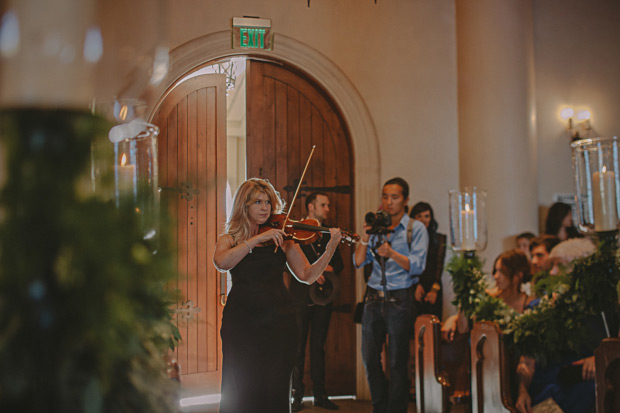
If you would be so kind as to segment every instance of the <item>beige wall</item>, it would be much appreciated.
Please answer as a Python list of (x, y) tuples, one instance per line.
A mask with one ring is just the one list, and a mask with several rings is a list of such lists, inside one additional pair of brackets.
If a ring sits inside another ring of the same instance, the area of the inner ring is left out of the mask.
[(471, 2), (457, 2), (457, 20), (460, 168), (460, 183), (464, 186), (476, 186), (487, 191), (486, 216), (488, 228), (488, 244), (486, 249), (479, 253), (486, 262), (485, 268), (489, 273), (495, 257), (505, 250), (515, 247), (513, 236), (524, 231), (535, 231), (537, 226), (537, 201), (535, 149), (536, 135), (534, 126), (533, 53), (533, 36), (531, 2), (527, 0), (478, 0)]
[[(355, 86), (369, 109), (380, 143), (380, 182), (400, 174), (412, 185), (411, 201), (426, 200), (435, 206), (441, 229), (447, 230), (447, 190), (458, 187), (458, 161), (455, 30), (454, 5), (452, 0), (429, 1), (395, 0), (364, 1), (354, 0), (312, 0), (310, 9), (305, 0), (272, 0), (259, 2), (240, 0), (213, 1), (197, 0), (171, 1), (171, 48), (176, 47), (192, 39), (211, 33), (230, 29), (232, 17), (255, 16), (271, 19), (276, 38), (274, 47), (278, 48), (277, 33), (284, 34), (317, 50), (337, 65)], [(378, 206), (381, 188), (376, 188)]]
[(559, 118), (558, 111), (561, 105), (583, 106), (591, 109), (593, 129), (601, 136), (611, 136), (620, 134), (620, 24), (620, 2), (613, 0), (594, 0), (586, 2), (579, 0), (547, 0), (534, 2), (535, 57), (538, 142), (538, 200), (541, 205), (551, 205), (553, 193), (574, 193), (569, 138), (565, 130), (566, 124)]

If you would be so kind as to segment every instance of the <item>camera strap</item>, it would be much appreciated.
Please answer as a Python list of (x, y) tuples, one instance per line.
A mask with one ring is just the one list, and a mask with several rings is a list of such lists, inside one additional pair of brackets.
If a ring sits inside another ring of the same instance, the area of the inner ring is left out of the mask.
[(413, 234), (413, 227), (415, 220), (411, 218), (410, 217), (407, 227), (407, 244), (409, 248), (410, 251), (411, 249), (411, 245)]

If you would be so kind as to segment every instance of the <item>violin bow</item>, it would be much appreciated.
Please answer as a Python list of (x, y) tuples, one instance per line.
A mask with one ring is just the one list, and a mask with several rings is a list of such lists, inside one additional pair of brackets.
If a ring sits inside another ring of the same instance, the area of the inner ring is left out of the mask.
[[(284, 230), (288, 221), (289, 216), (292, 210), (292, 206), (293, 206), (304, 178), (306, 172), (315, 149), (316, 145), (313, 145), (305, 166), (298, 184), (292, 200), (289, 206), (288, 211), (285, 218), (281, 229)], [(274, 253), (277, 251), (278, 247), (277, 244)]]

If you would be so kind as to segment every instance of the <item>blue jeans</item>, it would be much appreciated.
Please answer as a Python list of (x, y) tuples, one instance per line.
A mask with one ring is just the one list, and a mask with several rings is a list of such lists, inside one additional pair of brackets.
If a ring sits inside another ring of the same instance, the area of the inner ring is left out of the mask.
[[(373, 407), (373, 413), (406, 413), (408, 407), (410, 383), (408, 375), (409, 342), (413, 328), (413, 301), (411, 289), (398, 290), (389, 292), (387, 300), (378, 296), (376, 291), (369, 288), (366, 298), (362, 320), (362, 355), (370, 388)], [(387, 335), (388, 341), (388, 354), (390, 379), (388, 383), (381, 364), (381, 354)]]

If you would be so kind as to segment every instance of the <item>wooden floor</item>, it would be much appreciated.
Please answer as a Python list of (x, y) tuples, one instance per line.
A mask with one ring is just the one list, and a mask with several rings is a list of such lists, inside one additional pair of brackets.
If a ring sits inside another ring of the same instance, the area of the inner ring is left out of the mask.
[[(337, 412), (344, 413), (372, 413), (372, 405), (370, 401), (352, 400), (334, 400), (334, 403), (338, 405), (341, 408)], [(316, 413), (325, 413), (330, 411), (328, 410), (312, 406), (312, 401), (306, 401), (304, 404), (304, 408), (301, 412)], [(415, 403), (409, 403), (408, 413), (412, 413), (416, 412)]]
[[(348, 399), (344, 400), (333, 400), (339, 407), (338, 413), (372, 413), (372, 405), (370, 401), (366, 401)], [(188, 409), (182, 409), (182, 412), (205, 413), (218, 413), (219, 409), (217, 404), (214, 405), (195, 407)], [(304, 408), (301, 412), (308, 413), (326, 413), (331, 411), (324, 409), (312, 406), (312, 401), (304, 401)], [(470, 411), (469, 406), (463, 405), (456, 405), (451, 408), (451, 413), (464, 413)], [(408, 413), (416, 413), (415, 402), (409, 403)]]
[[(372, 413), (372, 405), (370, 401), (364, 401), (347, 399), (349, 400), (334, 400), (334, 403), (338, 405), (340, 409), (336, 412), (343, 413)], [(209, 406), (203, 406), (200, 408), (196, 407), (196, 410), (192, 409), (184, 409), (183, 412), (210, 413), (218, 413), (219, 409), (217, 405), (213, 405)], [(304, 401), (304, 409), (300, 412), (309, 413), (326, 413), (331, 411), (324, 409), (312, 406), (312, 401)], [(416, 413), (415, 403), (409, 403), (408, 413)]]

